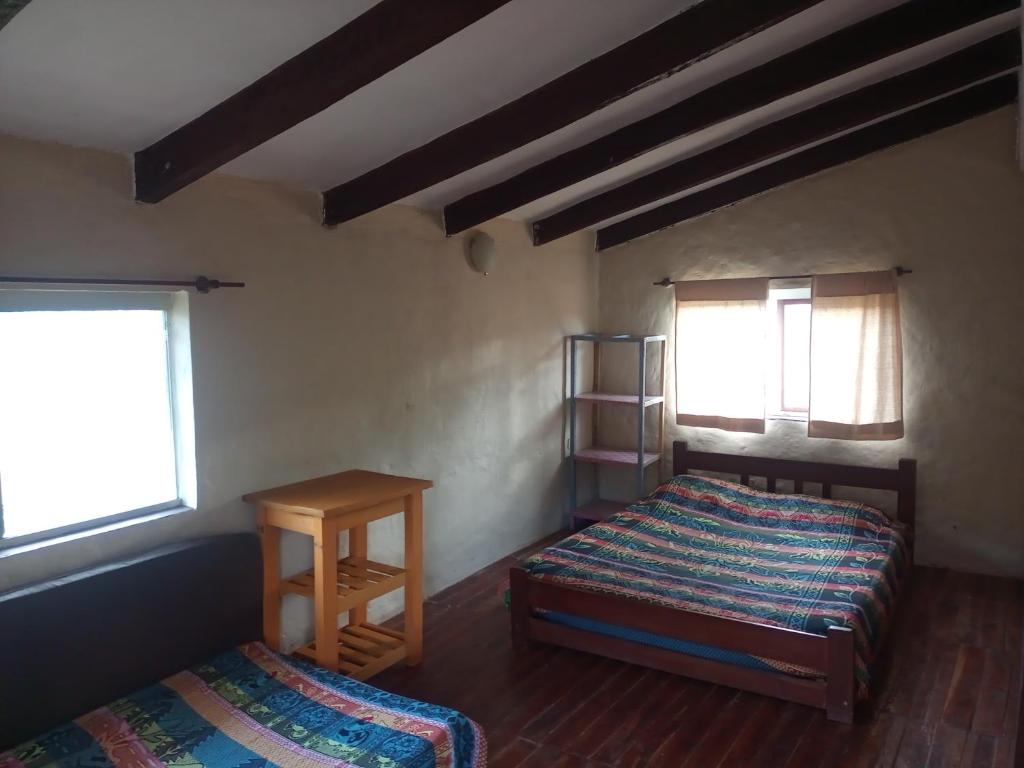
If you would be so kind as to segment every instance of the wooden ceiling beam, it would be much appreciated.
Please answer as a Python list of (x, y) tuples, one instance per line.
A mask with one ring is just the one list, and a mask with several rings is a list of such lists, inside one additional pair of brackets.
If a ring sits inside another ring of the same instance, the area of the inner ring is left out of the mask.
[(0, 29), (7, 25), (14, 17), (14, 16), (28, 4), (29, 0), (3, 0), (0, 4)]
[(532, 230), (535, 245), (539, 245), (741, 170), (770, 160), (1012, 69), (1021, 64), (1021, 40), (1018, 30), (1003, 33), (925, 66), (853, 92), (758, 129), (699, 154), (688, 157), (589, 198), (533, 223)]
[(324, 224), (331, 225), (340, 223), (411, 195), (533, 141), (576, 121), (646, 85), (676, 73), (692, 63), (816, 4), (819, 0), (705, 0), (643, 34), (503, 106), (324, 193)]
[(1020, 7), (1019, 0), (931, 0), (927, 2), (910, 2), (843, 29), (788, 54), (708, 88), (664, 110), (530, 168), (488, 188), (472, 193), (444, 207), (445, 234), (455, 234), (623, 163), (681, 137), (798, 92), (966, 26)]
[(137, 201), (156, 203), (217, 168), (314, 115), (506, 4), (510, 0), (381, 0), (377, 4), (329, 36), (294, 57), (168, 136), (135, 153), (135, 196)]
[(868, 155), (874, 152), (918, 138), (1013, 103), (1018, 95), (1017, 74), (1011, 73), (992, 79), (810, 148), (730, 180), (600, 229), (597, 233), (597, 250), (604, 250), (735, 203), (785, 184)]

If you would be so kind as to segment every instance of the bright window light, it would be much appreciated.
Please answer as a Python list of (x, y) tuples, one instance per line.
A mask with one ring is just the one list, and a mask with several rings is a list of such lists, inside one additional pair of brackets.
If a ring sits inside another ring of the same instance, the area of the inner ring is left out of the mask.
[(0, 492), (5, 538), (17, 537), (177, 502), (179, 497), (176, 463), (173, 403), (169, 366), (168, 313), (157, 309), (99, 310), (77, 311), (0, 311)]
[(701, 416), (719, 416), (732, 419), (764, 419), (764, 379), (756, 373), (760, 370), (758, 355), (763, 355), (765, 331), (763, 301), (743, 300), (739, 301), (694, 301), (680, 302), (677, 312), (677, 339), (682, 340), (677, 351), (677, 411), (682, 414)]
[(769, 417), (796, 420), (806, 420), (809, 400), (809, 382), (811, 309), (809, 281), (788, 280), (782, 286), (770, 285), (766, 315), (768, 322), (767, 408)]
[(780, 302), (780, 327), (779, 331), (781, 339), (781, 407), (783, 412), (804, 412), (808, 411), (811, 307), (809, 300), (791, 300)]

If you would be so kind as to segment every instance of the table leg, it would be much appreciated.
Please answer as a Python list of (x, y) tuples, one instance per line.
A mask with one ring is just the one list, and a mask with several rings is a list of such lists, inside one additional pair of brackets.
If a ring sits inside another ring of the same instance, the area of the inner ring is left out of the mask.
[(266, 510), (262, 505), (259, 509), (257, 522), (261, 543), (263, 567), (263, 634), (266, 645), (274, 650), (280, 650), (281, 635), (280, 614), (281, 610), (280, 571), (280, 549), (281, 529), (268, 523)]
[[(349, 556), (366, 559), (368, 555), (368, 539), (367, 524), (363, 523), (352, 528), (348, 531), (349, 541)], [(351, 609), (348, 616), (349, 624), (364, 624), (367, 620), (367, 604), (364, 603)]]
[(338, 646), (337, 609), (338, 593), (337, 580), (338, 546), (338, 530), (329, 520), (321, 520), (314, 531), (314, 599), (316, 658), (318, 665), (332, 671), (338, 671)]
[(404, 627), (406, 648), (406, 663), (410, 666), (418, 665), (422, 659), (423, 633), (423, 522), (422, 492), (416, 492), (405, 497), (405, 565), (406, 571)]

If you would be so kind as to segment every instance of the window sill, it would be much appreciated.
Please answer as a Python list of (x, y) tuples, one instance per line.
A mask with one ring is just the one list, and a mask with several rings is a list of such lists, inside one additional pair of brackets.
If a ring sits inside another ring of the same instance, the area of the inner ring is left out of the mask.
[(804, 413), (778, 413), (776, 414), (771, 414), (766, 417), (768, 421), (786, 421), (806, 423), (808, 422), (808, 416)]
[(53, 546), (89, 538), (97, 535), (141, 525), (179, 514), (194, 511), (191, 507), (179, 505), (119, 520), (104, 522), (98, 520), (96, 525), (72, 532), (56, 532), (52, 535), (40, 534), (32, 534), (0, 540), (0, 559), (6, 558)]

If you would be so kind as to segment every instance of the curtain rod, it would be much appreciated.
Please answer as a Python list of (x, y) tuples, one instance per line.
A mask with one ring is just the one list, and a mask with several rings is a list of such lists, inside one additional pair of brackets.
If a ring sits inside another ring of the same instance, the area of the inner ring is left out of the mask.
[[(800, 279), (810, 279), (817, 275), (805, 274), (803, 275), (773, 276), (766, 279), (773, 280)], [(653, 285), (667, 287), (679, 283), (689, 281), (675, 280), (670, 280), (667, 276), (660, 281), (654, 282)], [(894, 268), (895, 274), (899, 277), (913, 273), (912, 269), (905, 268), (898, 266)]]
[(193, 280), (118, 279), (106, 278), (78, 278), (44, 277), (0, 276), (0, 284), (7, 283), (51, 284), (66, 285), (153, 286), (194, 288), (197, 292), (206, 294), (213, 290), (223, 288), (245, 288), (245, 282), (226, 282), (200, 275)]

